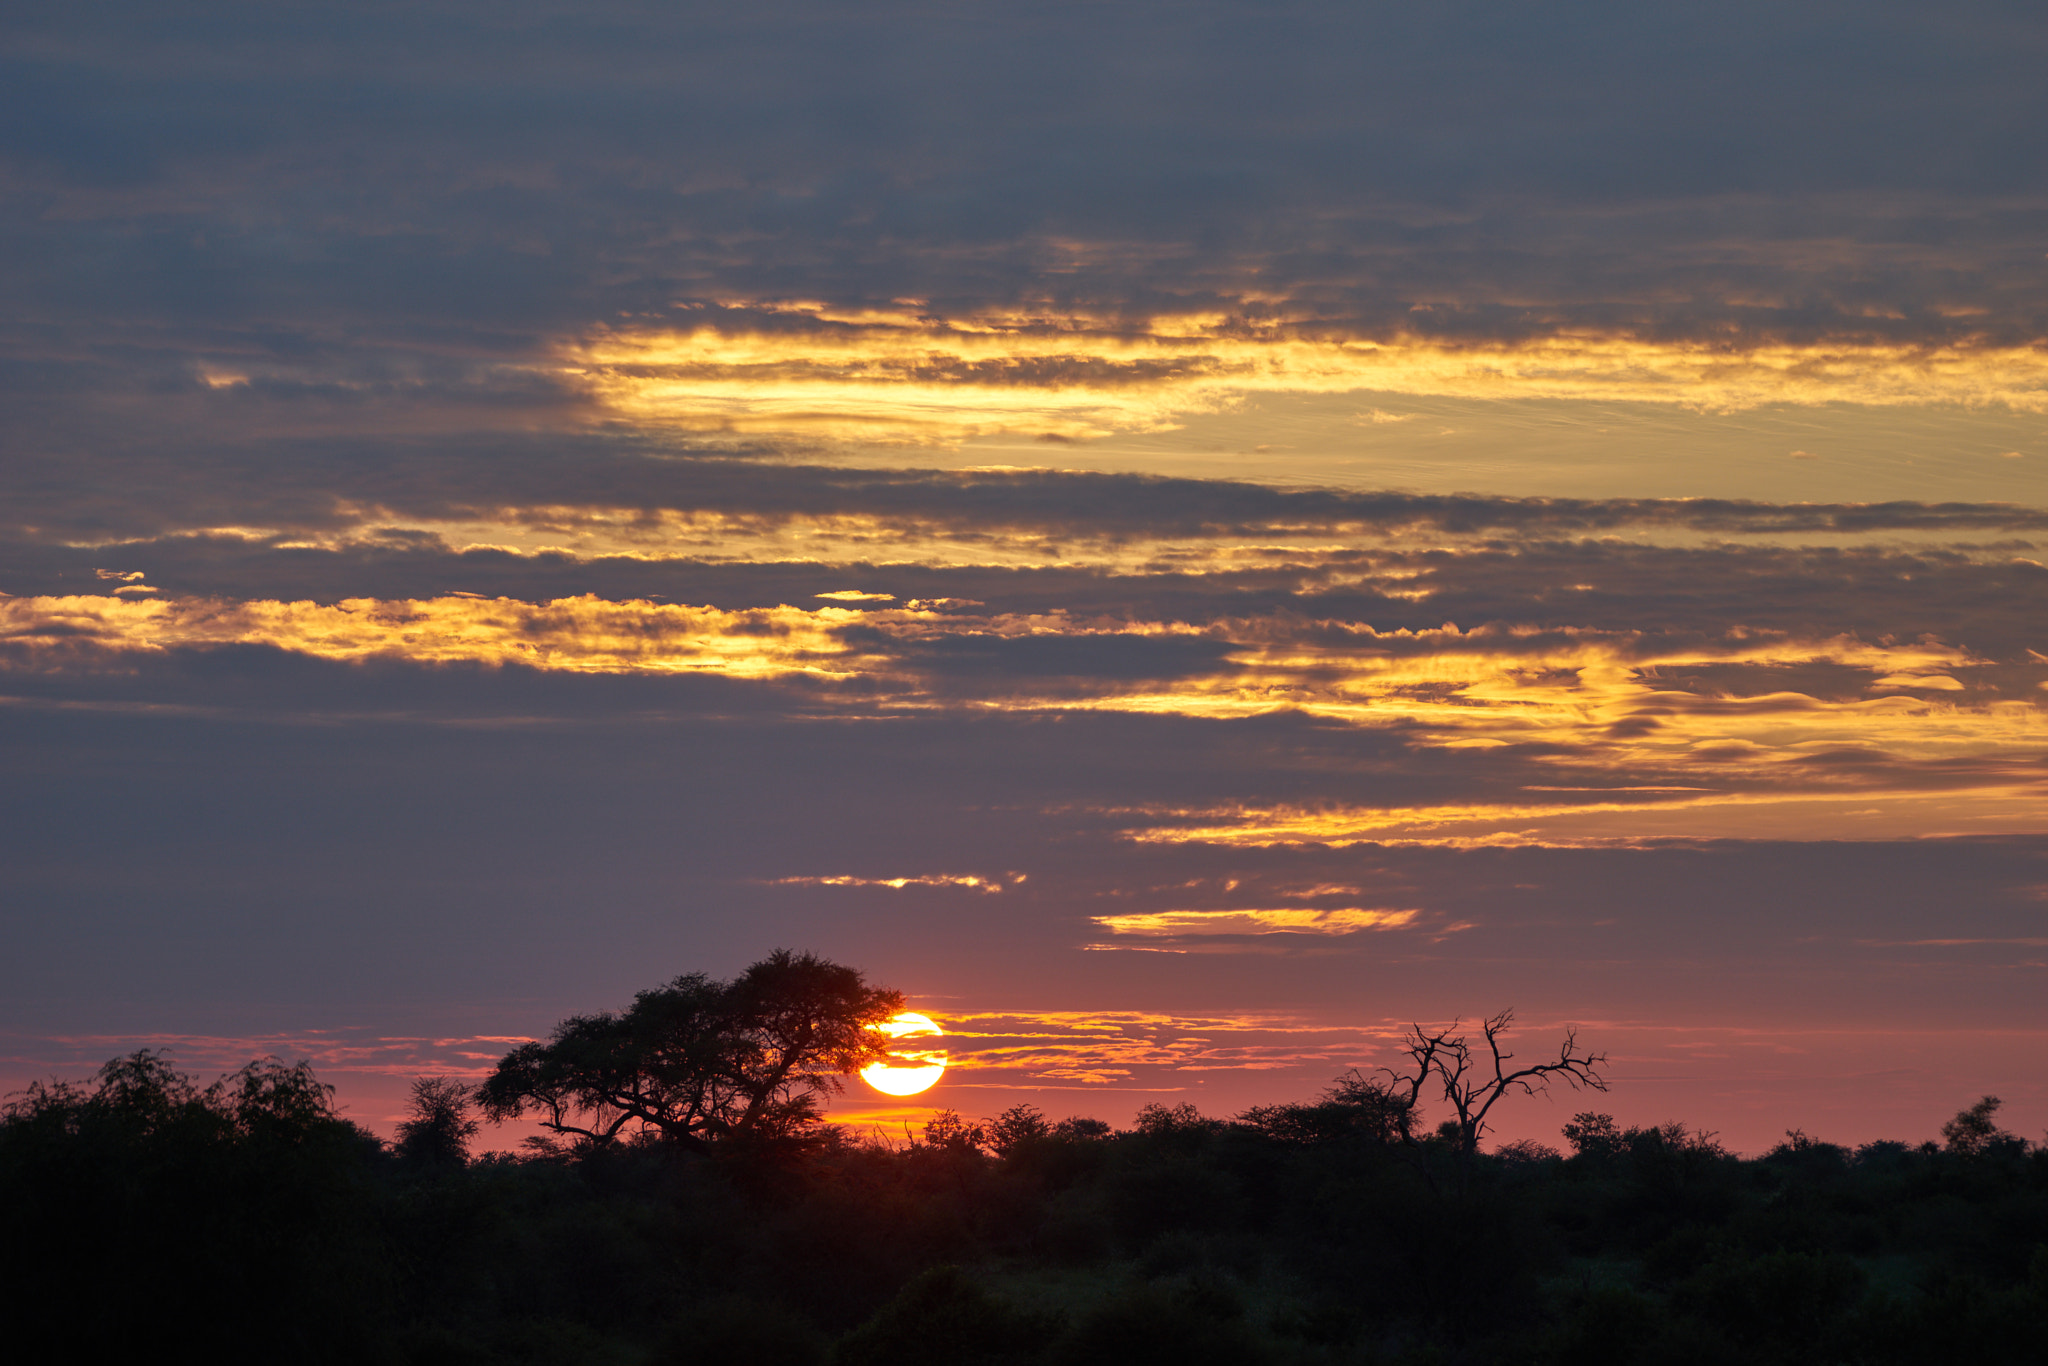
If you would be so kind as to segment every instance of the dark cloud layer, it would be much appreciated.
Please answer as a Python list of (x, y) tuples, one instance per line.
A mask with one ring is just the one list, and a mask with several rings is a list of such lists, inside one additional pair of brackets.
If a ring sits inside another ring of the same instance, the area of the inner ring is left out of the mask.
[[(431, 598), (454, 592), (536, 601), (587, 594), (737, 609), (818, 603), (818, 595), (855, 588), (903, 602), (955, 599), (964, 614), (1065, 611), (1197, 624), (1277, 613), (1391, 630), (1480, 625), (1649, 632), (1663, 639), (1723, 639), (1730, 630), (1939, 638), (2003, 660), (2048, 647), (2037, 629), (2045, 578), (2035, 541), (2048, 526), (2036, 510), (1988, 504), (1777, 505), (1713, 500), (1573, 500), (1287, 492), (1246, 484), (1101, 475), (924, 473), (609, 456), (600, 448), (571, 460), (513, 448), (499, 454), (446, 452), (403, 462), (353, 448), (228, 480), (218, 468), (187, 473), (190, 503), (136, 493), (132, 509), (157, 524), (120, 545), (66, 545), (41, 538), (0, 540), (0, 591), (20, 596), (109, 592), (102, 570), (143, 575), (149, 588), (173, 595), (333, 602), (350, 597)], [(518, 504), (543, 504), (554, 521), (620, 509), (631, 515), (671, 512), (726, 518), (735, 540), (802, 519), (865, 521), (870, 557), (725, 563), (656, 532), (632, 555), (453, 547), (433, 532), (369, 532), (380, 515), (446, 519), (489, 510), (461, 498), (478, 487)], [(289, 512), (295, 499), (314, 529), (363, 532), (365, 539), (326, 549), (272, 536), (161, 534), (204, 512), (246, 523)], [(91, 507), (89, 469), (47, 489), (48, 507)], [(1705, 545), (1656, 545), (1617, 536), (1703, 535)], [(1220, 557), (1202, 545), (1256, 537), (1260, 548)], [(1014, 567), (987, 561), (1034, 550), (1040, 563)], [(936, 544), (961, 563), (915, 563)]]
[(1436, 5), (715, 6), (154, 6), (115, 2), (9, 17), (4, 249), (21, 263), (3, 288), (12, 350), (34, 338), (105, 366), (153, 366), (240, 355), (323, 379), (448, 381), (607, 319), (665, 313), (678, 301), (735, 298), (922, 299), (942, 315), (1031, 302), (1129, 316), (1215, 307), (1312, 319), (1337, 332), (1511, 338), (1573, 325), (1693, 338), (2039, 339), (2048, 304), (2039, 251), (2048, 145), (2041, 28), (2026, 4)]
[(86, 450), (61, 450), (32, 420), (0, 443), (0, 514), (17, 535), (78, 541), (129, 539), (230, 526), (322, 533), (397, 522), (468, 520), (575, 526), (579, 517), (639, 516), (673, 513), (734, 519), (736, 529), (775, 527), (800, 518), (870, 519), (886, 530), (1035, 537), (1046, 542), (1185, 537), (1377, 534), (1410, 529), (1449, 534), (1562, 535), (1665, 529), (1727, 535), (1919, 532), (1971, 536), (2048, 531), (2048, 512), (2006, 504), (1905, 502), (1772, 504), (1728, 499), (1572, 499), (1287, 490), (1239, 481), (1051, 471), (952, 471), (858, 468), (653, 448), (646, 443), (585, 436), (449, 435), (251, 442), (222, 433), (203, 443), (182, 432), (139, 431), (91, 441)]

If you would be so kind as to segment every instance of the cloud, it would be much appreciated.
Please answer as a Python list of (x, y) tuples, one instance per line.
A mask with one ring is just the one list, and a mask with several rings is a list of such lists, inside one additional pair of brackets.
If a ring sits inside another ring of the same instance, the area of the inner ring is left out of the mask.
[(232, 645), (267, 645), (336, 661), (390, 657), (426, 663), (526, 664), (536, 668), (582, 671), (706, 672), (735, 677), (830, 672), (827, 657), (848, 653), (832, 636), (834, 627), (860, 614), (847, 608), (781, 609), (739, 613), (637, 602), (613, 603), (590, 597), (533, 604), (465, 596), (400, 603), (355, 598), (330, 605), (268, 601), (163, 600), (139, 603), (99, 597), (0, 599), (0, 639), (31, 663), (53, 655), (71, 657), (87, 647), (112, 652)]
[(1192, 936), (1298, 934), (1342, 936), (1365, 930), (1385, 930), (1409, 927), (1422, 912), (1413, 909), (1353, 908), (1327, 909), (1294, 908), (1223, 910), (1175, 910), (1092, 917), (1095, 923), (1112, 934), (1152, 938), (1175, 938)]
[[(1210, 843), (1232, 847), (1321, 846), (1432, 847), (1468, 850), (1523, 847), (1640, 848), (1685, 841), (1789, 839), (1862, 842), (2040, 831), (2038, 805), (2048, 790), (2037, 773), (2004, 771), (1984, 774), (1976, 786), (1952, 781), (1924, 784), (1904, 775), (1899, 787), (1876, 782), (1849, 795), (1820, 791), (1802, 793), (1725, 791), (1709, 797), (1621, 802), (1490, 803), (1478, 801), (1451, 806), (1159, 812), (1176, 823), (1132, 830), (1138, 840), (1167, 844)], [(1873, 796), (1886, 805), (1869, 808)]]
[[(677, 450), (622, 436), (459, 433), (430, 438), (250, 440), (143, 426), (122, 432), (43, 429), (29, 415), (0, 439), (0, 531), (25, 539), (101, 546), (100, 562), (114, 545), (175, 533), (264, 538), (309, 548), (366, 539), (389, 551), (423, 540), (591, 555), (1032, 563), (1056, 561), (1069, 541), (1141, 562), (1161, 548), (1143, 542), (1251, 538), (1270, 546), (1342, 536), (1663, 533), (1735, 536), (1866, 536), (1889, 531), (1953, 536), (2043, 530), (2048, 513), (2034, 507), (1978, 501), (1779, 502), (1733, 498), (1519, 497), (1275, 487), (1248, 480), (1113, 473), (886, 468)], [(844, 589), (845, 578), (808, 587), (806, 594)], [(95, 450), (90, 463), (67, 453), (78, 442)]]
[(1533, 393), (1729, 408), (1758, 402), (1999, 403), (2039, 412), (2047, 137), (2033, 117), (2039, 38), (1996, 5), (1940, 16), (1906, 4), (1859, 10), (1847, 45), (1837, 10), (1755, 6), (1649, 22), (1619, 2), (1516, 18), (1487, 7), (1307, 6), (1248, 25), (1237, 8), (1203, 5), (1164, 47), (1145, 4), (935, 17), (924, 5), (865, 6), (857, 19), (817, 1), (740, 15), (601, 5), (572, 25), (543, 7), (436, 3), (368, 18), (224, 3), (171, 16), (114, 0), (21, 27), (7, 46), (0, 230), (16, 270), (0, 288), (0, 385), (20, 408), (85, 431), (254, 437), (564, 431), (629, 420), (671, 431), (806, 433), (919, 442), (997, 428), (1061, 435), (1149, 430), (1249, 392)]
[(1013, 873), (1006, 877), (991, 877), (973, 874), (930, 874), (875, 878), (849, 875), (803, 876), (778, 878), (767, 881), (765, 885), (782, 886), (856, 887), (883, 887), (899, 890), (909, 887), (959, 887), (986, 894), (998, 894), (1005, 890), (1006, 883), (1022, 883), (1026, 875)]
[[(933, 633), (891, 640), (886, 647), (893, 657), (928, 677), (965, 681), (971, 689), (994, 688), (1026, 692), (1050, 679), (1084, 680), (1096, 686), (1231, 673), (1229, 643), (1187, 632), (1167, 633), (1169, 626), (1133, 623), (1134, 630), (1105, 632), (1072, 620), (1026, 624), (997, 618), (973, 632)], [(881, 642), (864, 632), (854, 631), (848, 639)]]
[(1996, 405), (2027, 412), (2048, 412), (2048, 363), (2035, 345), (1989, 346), (1976, 343), (1729, 343), (1586, 333), (1506, 342), (1387, 333), (1342, 337), (1325, 325), (1247, 327), (1241, 316), (1155, 317), (1141, 330), (1115, 319), (1068, 318), (916, 320), (827, 327), (828, 316), (811, 315), (811, 329), (735, 333), (707, 323), (687, 332), (605, 334), (569, 354), (566, 371), (620, 417), (647, 428), (941, 442), (1001, 431), (1027, 431), (1073, 440), (1171, 428), (1181, 415), (1218, 410), (1250, 394), (1375, 392), (1413, 395), (1653, 402), (1721, 412), (1769, 404)]
[[(1088, 715), (1177, 719), (1213, 728), (1195, 746), (1215, 767), (1205, 786), (1163, 800), (1157, 759), (1080, 803), (1129, 838), (1171, 844), (1614, 842), (1774, 833), (1839, 839), (2038, 827), (2043, 666), (1941, 642), (1775, 631), (1727, 618), (1712, 633), (1531, 625), (1381, 629), (1293, 609), (1242, 615), (1226, 592), (1202, 619), (1147, 619), (1134, 614), (781, 606), (734, 610), (590, 596), (537, 602), (475, 596), (334, 602), (84, 596), (0, 598), (0, 682), (16, 707), (173, 706), (228, 712), (250, 700), (321, 725), (362, 709), (386, 687), (435, 699), (435, 715), (503, 716), (510, 697), (569, 723), (631, 702), (647, 716), (696, 716), (707, 705), (864, 722), (948, 712), (1069, 720)], [(524, 681), (543, 674), (640, 677), (629, 692), (580, 694)], [(291, 659), (380, 670), (341, 692)], [(715, 678), (726, 692), (659, 686)], [(1361, 801), (1355, 784), (1369, 772), (1377, 795)], [(478, 686), (497, 670), (509, 671), (507, 688)]]
[(962, 1077), (978, 1084), (1012, 1088), (1035, 1081), (1114, 1089), (1135, 1084), (1138, 1089), (1185, 1086), (1191, 1074), (1327, 1065), (1333, 1073), (1399, 1037), (1399, 1026), (1378, 1022), (1334, 1026), (1289, 1013), (1187, 1014), (1134, 1011), (976, 1011), (940, 1016)]

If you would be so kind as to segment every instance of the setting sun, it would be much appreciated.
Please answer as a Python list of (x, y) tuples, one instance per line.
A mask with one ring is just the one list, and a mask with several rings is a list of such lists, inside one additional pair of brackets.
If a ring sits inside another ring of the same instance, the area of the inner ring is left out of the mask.
[[(908, 1096), (924, 1092), (937, 1082), (947, 1066), (947, 1054), (943, 1048), (907, 1048), (899, 1046), (892, 1055), (894, 1061), (871, 1064), (861, 1072), (862, 1079), (878, 1091), (895, 1096)], [(941, 1038), (944, 1032), (928, 1016), (914, 1012), (902, 1012), (878, 1028), (896, 1040)]]

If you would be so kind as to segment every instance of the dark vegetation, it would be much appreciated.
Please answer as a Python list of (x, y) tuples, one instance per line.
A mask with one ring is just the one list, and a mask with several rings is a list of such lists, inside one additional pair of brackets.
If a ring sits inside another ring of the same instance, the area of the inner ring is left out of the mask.
[(313, 1362), (751, 1363), (755, 1366), (1053, 1366), (1236, 1363), (1922, 1363), (2043, 1361), (2048, 1341), (2048, 1149), (2002, 1131), (1990, 1096), (1942, 1127), (1942, 1143), (1837, 1146), (1795, 1132), (1764, 1157), (1740, 1160), (1681, 1124), (1635, 1130), (1589, 1110), (1563, 1128), (1564, 1152), (1526, 1143), (1484, 1152), (1485, 1106), (1547, 1081), (1601, 1088), (1600, 1060), (1567, 1039), (1556, 1060), (1519, 1075), (1503, 1050), (1507, 1016), (1482, 1022), (1480, 1039), (1414, 1030), (1406, 1072), (1346, 1075), (1319, 1099), (1221, 1119), (1154, 1104), (1128, 1130), (1016, 1108), (979, 1123), (944, 1113), (894, 1145), (819, 1123), (815, 1100), (876, 1046), (833, 1025), (895, 1005), (834, 964), (779, 954), (732, 984), (684, 977), (620, 1014), (567, 1021), (552, 1041), (515, 1051), (480, 1091), (492, 1113), (539, 1112), (556, 1131), (515, 1155), (476, 1156), (478, 1092), (445, 1078), (415, 1083), (413, 1116), (386, 1145), (340, 1117), (308, 1067), (257, 1062), (202, 1091), (149, 1051), (108, 1063), (93, 1084), (43, 1083), (14, 1098), (0, 1123), (0, 1214), (9, 1323), (61, 1332), (66, 1360), (162, 1359), (193, 1343), (218, 1356)]

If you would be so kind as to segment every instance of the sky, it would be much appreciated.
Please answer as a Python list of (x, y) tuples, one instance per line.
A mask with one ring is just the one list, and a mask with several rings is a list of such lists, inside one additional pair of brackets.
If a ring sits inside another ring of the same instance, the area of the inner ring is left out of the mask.
[(1755, 1153), (1794, 1127), (1836, 1142), (1921, 1139), (1987, 1092), (2030, 1138), (2048, 1127), (2048, 28), (2034, 3), (892, 3), (77, 2), (0, 11), (0, 1087), (71, 1075), (144, 1045), (205, 1076), (263, 1054), (312, 1059), (350, 1116), (388, 1133), (414, 1075), (481, 1076), (512, 1045), (689, 971), (725, 976), (785, 945), (855, 965), (944, 1026), (952, 1067), (911, 1104), (849, 1088), (836, 1117), (884, 1126), (1025, 1104), (1122, 1123), (1155, 1101), (1226, 1115), (1396, 1062), (1402, 1030), (1515, 1011), (1518, 1057), (1552, 1057), (1568, 1033), (1607, 1058), (1611, 1090), (1505, 1102), (1496, 1137), (1547, 1140), (1578, 1110), (1694, 1125)]

